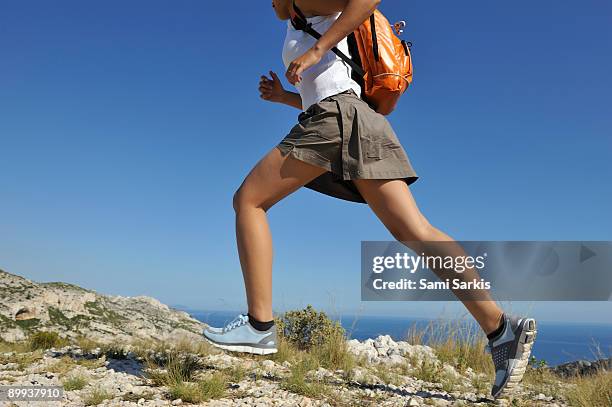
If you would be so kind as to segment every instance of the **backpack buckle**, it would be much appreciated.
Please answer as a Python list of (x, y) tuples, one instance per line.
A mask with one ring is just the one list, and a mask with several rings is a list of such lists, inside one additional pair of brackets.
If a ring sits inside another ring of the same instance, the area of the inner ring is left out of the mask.
[(393, 24), (392, 28), (394, 29), (398, 36), (402, 34), (405, 27), (406, 27), (406, 22), (403, 20), (401, 20)]

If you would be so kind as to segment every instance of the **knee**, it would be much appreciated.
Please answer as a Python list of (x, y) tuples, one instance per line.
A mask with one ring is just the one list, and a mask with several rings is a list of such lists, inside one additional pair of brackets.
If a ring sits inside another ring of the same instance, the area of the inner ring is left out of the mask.
[(260, 208), (266, 210), (268, 209), (264, 204), (260, 202), (241, 186), (238, 190), (236, 190), (233, 196), (233, 207), (235, 212), (237, 213), (245, 209), (254, 208)]
[(234, 193), (232, 202), (234, 211), (237, 213), (248, 205), (248, 201), (246, 195), (243, 190), (242, 188), (238, 188)]

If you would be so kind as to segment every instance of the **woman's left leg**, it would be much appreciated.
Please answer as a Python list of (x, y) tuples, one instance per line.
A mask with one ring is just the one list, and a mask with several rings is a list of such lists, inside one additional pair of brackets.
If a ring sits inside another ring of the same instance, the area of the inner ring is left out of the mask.
[[(430, 224), (420, 211), (413, 197), (407, 184), (402, 180), (354, 179), (354, 183), (372, 210), (396, 239), (414, 246), (410, 248), (429, 255), (427, 245), (416, 247), (421, 242), (437, 242), (441, 241), (454, 242), (452, 238)], [(478, 300), (462, 300), (464, 305), (486, 333), (486, 335), (496, 330), (500, 325), (503, 313), (494, 301), (485, 292), (484, 299), (481, 293)], [(466, 255), (460, 245), (456, 243), (452, 244), (437, 245), (435, 255), (444, 255), (457, 256)], [(461, 276), (467, 280), (472, 280), (472, 276), (476, 277), (476, 273), (473, 269), (464, 271)], [(447, 253), (443, 253), (439, 250), (447, 250)], [(433, 270), (437, 275), (439, 270)]]

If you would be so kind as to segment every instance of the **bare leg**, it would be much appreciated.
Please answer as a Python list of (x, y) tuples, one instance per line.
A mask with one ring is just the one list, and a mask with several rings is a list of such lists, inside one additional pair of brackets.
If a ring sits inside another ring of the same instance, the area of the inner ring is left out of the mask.
[[(398, 241), (423, 242), (445, 241), (454, 242), (452, 238), (431, 225), (421, 213), (416, 204), (407, 184), (401, 180), (370, 180), (361, 179), (353, 181), (370, 207), (390, 232)], [(495, 330), (499, 325), (502, 315), (502, 311), (492, 299), (488, 298), (484, 300), (462, 301), (465, 306), (487, 334)], [(463, 251), (459, 244), (442, 246), (453, 251), (447, 255), (460, 256)], [(470, 274), (466, 270), (464, 277), (469, 278)], [(420, 248), (426, 251), (426, 247)]]
[(239, 255), (245, 286), (249, 313), (259, 321), (268, 321), (273, 318), (272, 309), (272, 259), (273, 255), (272, 240), (266, 214), (267, 210), (280, 200), (301, 187), (326, 171), (325, 169), (314, 166), (296, 159), (289, 155), (283, 157), (279, 149), (274, 147), (252, 169), (234, 195), (233, 204), (236, 214), (236, 236)]

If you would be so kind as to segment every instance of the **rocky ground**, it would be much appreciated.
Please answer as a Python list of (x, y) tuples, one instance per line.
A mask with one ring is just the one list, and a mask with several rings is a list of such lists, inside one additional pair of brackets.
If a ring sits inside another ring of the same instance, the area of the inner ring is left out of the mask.
[[(62, 386), (65, 392), (61, 401), (32, 403), (21, 401), (10, 403), (0, 401), (0, 406), (79, 406), (92, 405), (115, 406), (157, 406), (180, 405), (230, 406), (477, 406), (510, 404), (517, 406), (566, 406), (567, 398), (562, 391), (577, 385), (561, 378), (578, 373), (590, 373), (603, 367), (609, 369), (610, 360), (595, 363), (579, 362), (557, 369), (536, 369), (514, 400), (494, 400), (489, 396), (492, 374), (475, 371), (464, 363), (446, 363), (432, 347), (393, 340), (388, 335), (362, 341), (342, 339), (324, 353), (298, 351), (290, 347), (281, 348), (277, 354), (265, 356), (233, 354), (212, 347), (199, 336), (205, 325), (183, 312), (172, 309), (152, 298), (107, 296), (66, 283), (36, 283), (0, 270), (0, 386)], [(611, 382), (608, 375), (602, 382), (604, 387)], [(343, 366), (343, 368), (326, 368), (321, 366)]]
[(0, 340), (11, 342), (25, 339), (33, 330), (53, 330), (68, 338), (83, 336), (102, 342), (115, 341), (126, 341), (136, 338), (144, 339), (153, 337), (163, 340), (178, 336), (191, 335), (195, 340), (205, 325), (191, 317), (185, 312), (172, 309), (153, 298), (144, 296), (128, 297), (103, 295), (74, 285), (60, 282), (37, 283), (16, 275), (0, 270)]
[[(413, 346), (405, 342), (395, 342), (388, 336), (381, 336), (376, 339), (360, 342), (356, 340), (349, 341), (349, 349), (353, 354), (365, 356), (367, 365), (354, 367), (350, 380), (346, 379), (345, 371), (333, 371), (319, 367), (306, 373), (306, 379), (323, 385), (320, 394), (303, 395), (287, 390), (292, 372), (292, 364), (287, 361), (280, 363), (269, 357), (247, 357), (210, 349), (204, 354), (192, 354), (198, 363), (198, 377), (205, 377), (217, 372), (235, 372), (227, 376), (226, 388), (221, 397), (197, 404), (205, 406), (330, 406), (335, 405), (358, 406), (470, 406), (503, 405), (503, 401), (494, 402), (488, 395), (489, 387), (479, 385), (489, 380), (470, 370), (460, 373), (447, 364), (441, 364), (435, 378), (419, 379), (407, 369), (404, 374), (390, 370), (390, 366), (420, 366), (423, 362), (431, 365), (439, 363), (433, 350), (426, 346)], [(77, 346), (66, 346), (59, 349), (48, 349), (26, 365), (11, 352), (0, 355), (4, 361), (15, 360), (0, 365), (0, 385), (64, 385), (80, 378), (84, 382), (82, 388), (66, 391), (61, 402), (49, 402), (45, 405), (77, 406), (90, 405), (98, 401), (105, 406), (164, 406), (189, 404), (171, 395), (167, 386), (154, 384), (141, 351), (119, 351), (112, 357), (99, 347), (85, 351)], [(560, 406), (566, 405), (553, 394), (544, 394), (527, 390), (521, 396), (521, 405), (538, 406)], [(26, 402), (15, 402), (16, 406), (26, 406)], [(96, 394), (102, 394), (104, 399), (95, 400)]]

